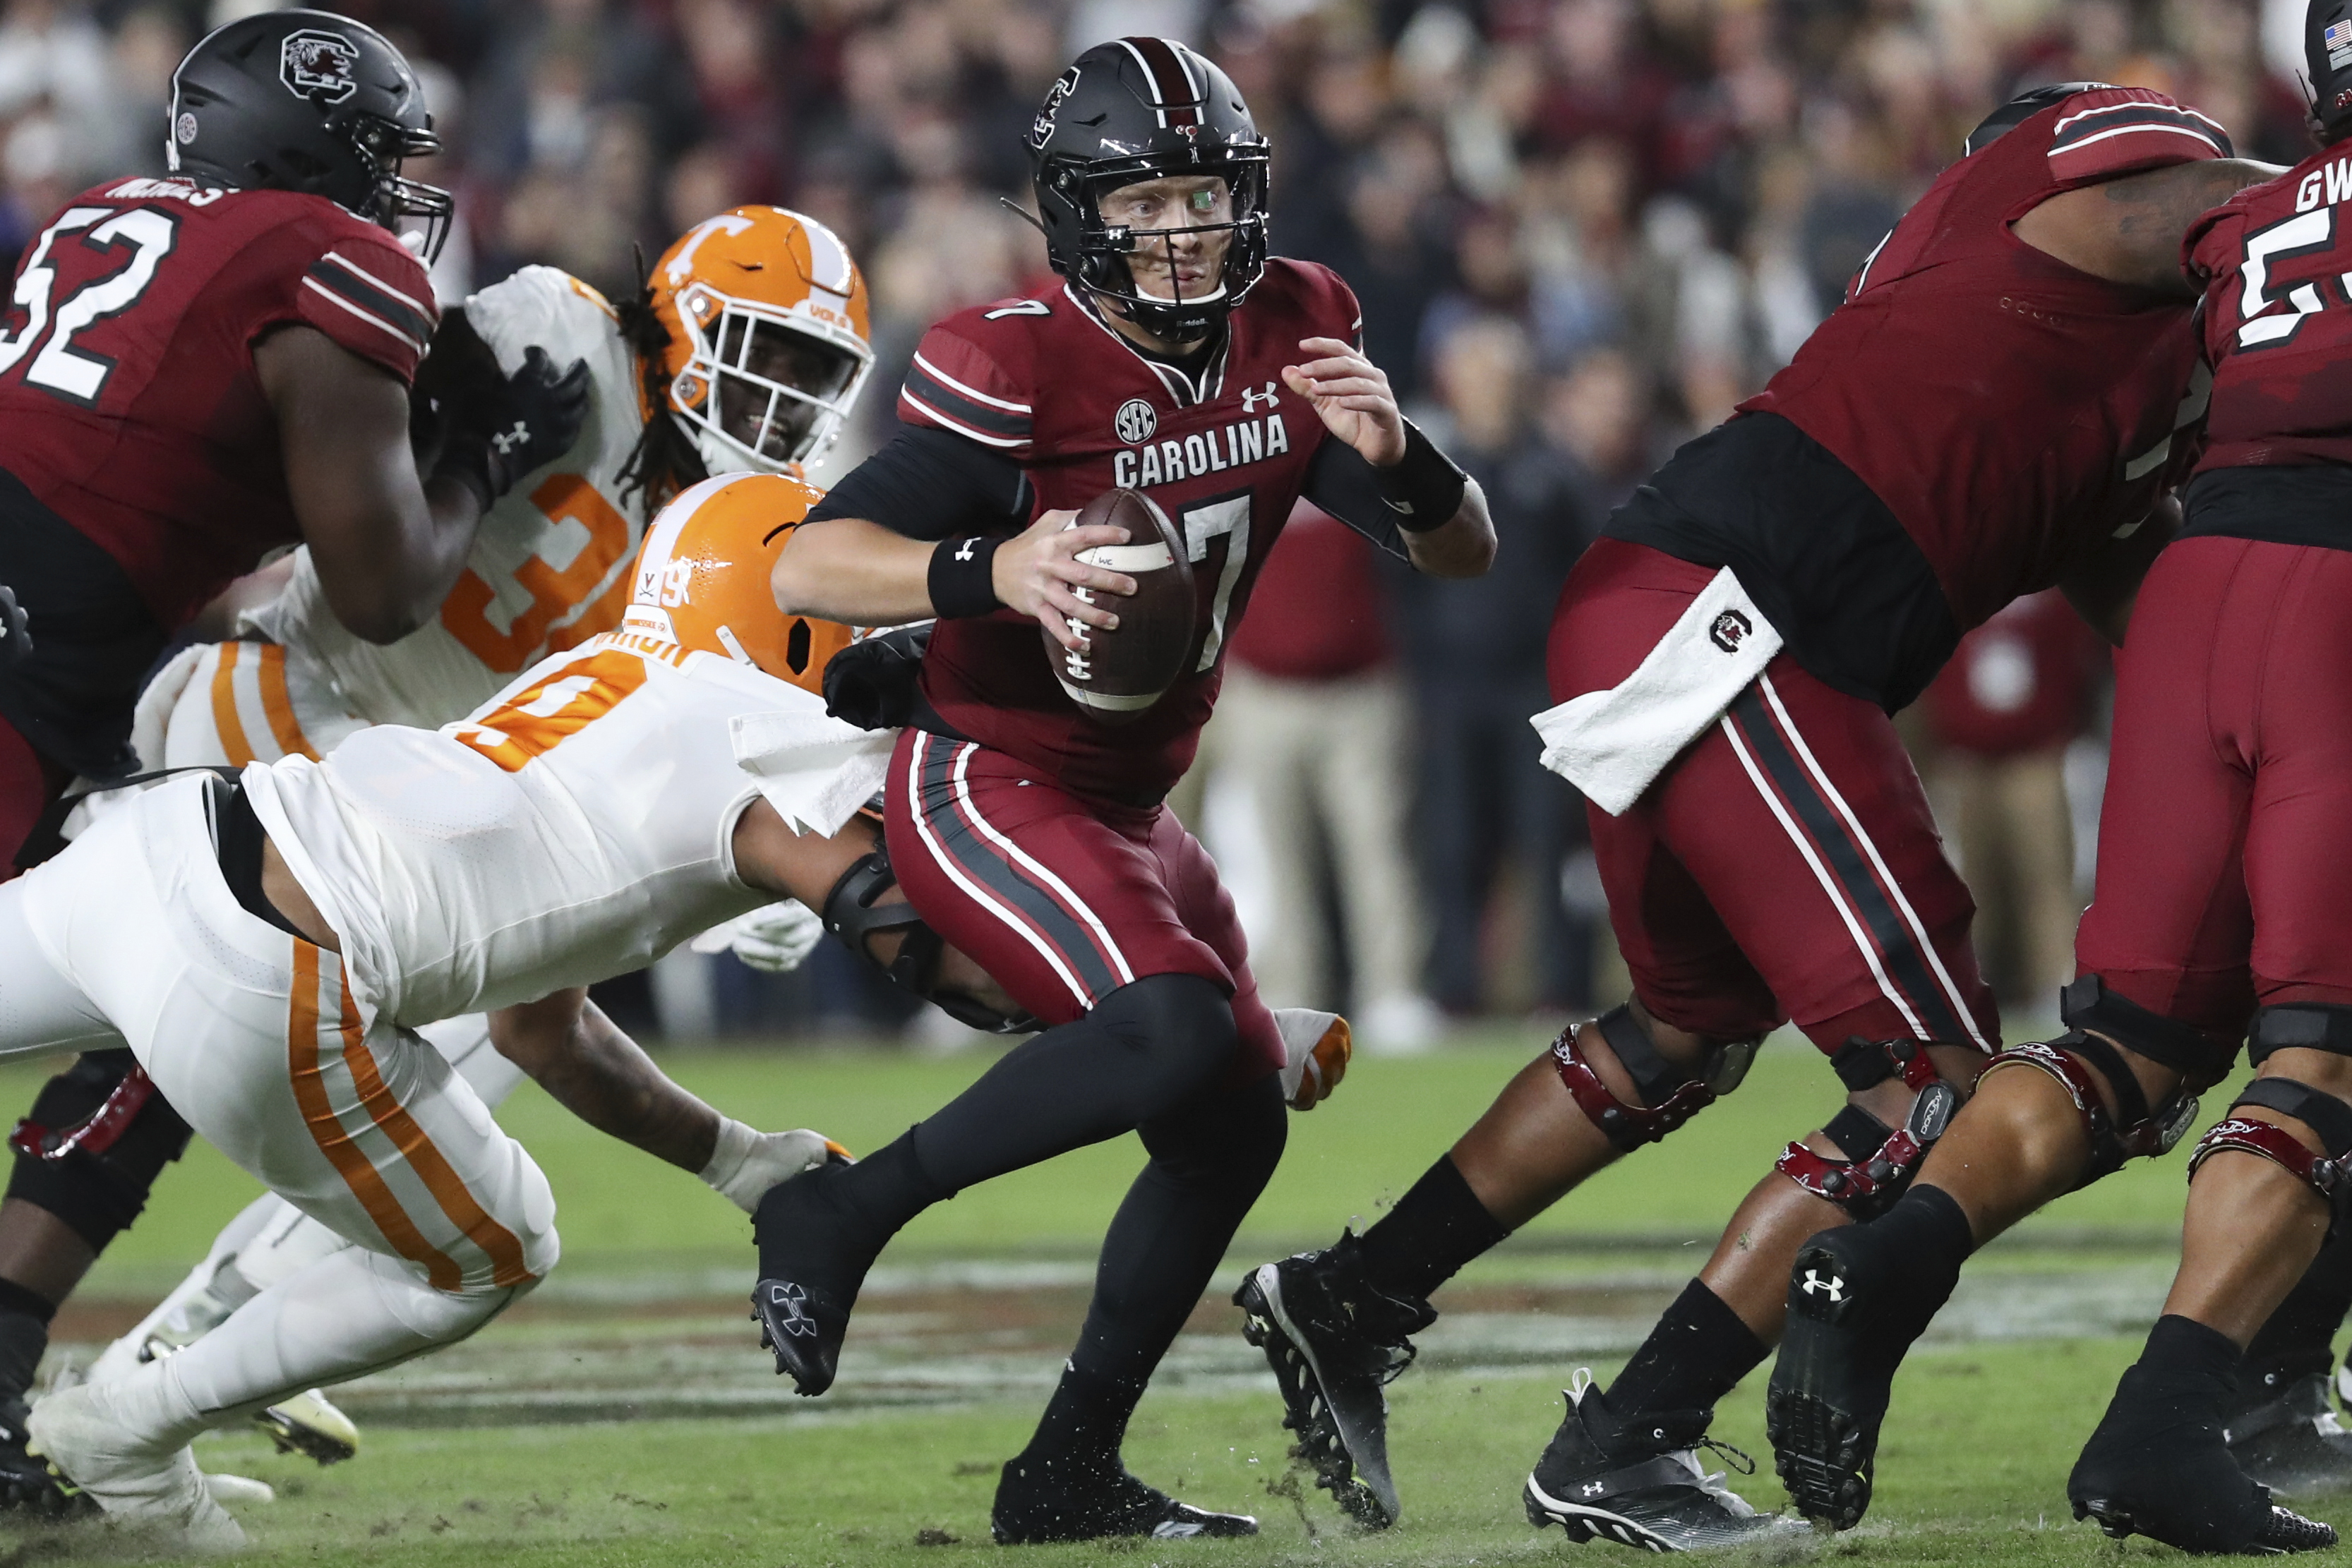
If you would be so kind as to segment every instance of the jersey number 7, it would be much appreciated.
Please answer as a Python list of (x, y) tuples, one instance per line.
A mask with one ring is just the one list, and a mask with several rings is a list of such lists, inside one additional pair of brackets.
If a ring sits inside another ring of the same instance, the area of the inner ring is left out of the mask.
[[(0, 336), (0, 374), (7, 373), (38, 345), (24, 372), (25, 382), (85, 407), (97, 403), (116, 364), (112, 358), (73, 350), (72, 338), (95, 323), (130, 309), (147, 289), (175, 241), (179, 221), (170, 214), (151, 208), (73, 207), (67, 210), (38, 239), (16, 279), (14, 302), (26, 313), (20, 330)], [(82, 246), (100, 253), (126, 246), (131, 252), (123, 267), (84, 283), (51, 308), (57, 272), (50, 253), (60, 235), (77, 233)]]

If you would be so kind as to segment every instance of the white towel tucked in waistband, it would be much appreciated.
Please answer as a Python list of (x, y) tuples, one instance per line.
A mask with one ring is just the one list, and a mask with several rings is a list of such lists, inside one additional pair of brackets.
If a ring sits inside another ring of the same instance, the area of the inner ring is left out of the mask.
[(1542, 765), (1573, 782), (1587, 798), (1612, 815), (1622, 814), (1687, 746), (1716, 721), (1782, 647), (1782, 637), (1747, 596), (1731, 570), (1724, 568), (1624, 681), (1613, 688), (1583, 694), (1529, 720), (1544, 742)]
[(867, 731), (822, 714), (779, 712), (740, 715), (730, 719), (730, 737), (737, 763), (758, 780), (761, 794), (794, 831), (831, 837), (883, 787), (898, 732), (895, 729)]

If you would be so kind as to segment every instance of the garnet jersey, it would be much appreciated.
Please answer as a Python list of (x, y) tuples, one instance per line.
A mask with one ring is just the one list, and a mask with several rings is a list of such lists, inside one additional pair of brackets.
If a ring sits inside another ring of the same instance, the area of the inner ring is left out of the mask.
[(594, 289), (553, 268), (530, 266), (466, 300), (466, 319), (507, 373), (520, 369), (529, 347), (543, 346), (559, 366), (582, 359), (591, 370), (589, 412), (573, 447), (494, 503), (481, 520), (465, 566), (433, 621), (389, 646), (368, 643), (352, 635), (335, 617), (306, 549), (281, 595), (245, 618), (251, 630), (294, 651), (330, 676), (342, 703), (367, 721), (435, 727), (467, 713), (541, 658), (618, 625), (629, 595), (629, 569), (646, 532), (648, 497), (620, 481), (645, 424), (635, 357), (622, 338), (612, 308)]
[(304, 324), (408, 382), (435, 328), (436, 311), (423, 266), (391, 235), (320, 196), (275, 191), (211, 192), (182, 181), (141, 178), (98, 186), (73, 200), (26, 248), (0, 346), (0, 466), (22, 480), (36, 498), (112, 556), (159, 628), (175, 629), (270, 549), (299, 538), (282, 471), (276, 424), (253, 362), (253, 346), (275, 328)]
[(2338, 203), (2352, 201), (2352, 149), (2340, 144), (2319, 152), (2275, 180), (2249, 188), (2198, 221), (2183, 247), (2189, 271), (2206, 282), (2202, 330), (2213, 376), (2212, 405), (2199, 469), (2352, 463), (2352, 240), (2338, 214)]
[[(2227, 135), (2213, 122), (2154, 91), (2104, 88), (2074, 95), (2032, 116), (1946, 171), (1872, 254), (1839, 307), (1742, 413), (1780, 415), (1832, 456), (1884, 504), (1931, 572), (1949, 623), (1913, 638), (1906, 668), (1874, 693), (1899, 707), (1949, 652), (1952, 641), (2018, 595), (2051, 586), (2118, 531), (2137, 524), (2161, 493), (2177, 430), (2202, 412), (2190, 382), (2200, 360), (2188, 302), (2087, 276), (2022, 242), (2009, 225), (2053, 194), (2131, 172), (2231, 155)], [(1791, 570), (1867, 591), (1856, 550), (1824, 528), (1821, 538), (1783, 542), (1774, 554)], [(1941, 612), (1932, 601), (1898, 613)], [(1795, 649), (1801, 628), (1781, 625)]]
[(1187, 768), (1219, 689), (1227, 634), (1244, 612), (1255, 575), (1301, 492), (1328, 430), (1306, 401), (1282, 387), (1280, 370), (1301, 361), (1305, 338), (1357, 339), (1361, 319), (1348, 286), (1321, 266), (1277, 258), (1228, 321), (1223, 340), (1196, 375), (1138, 352), (1068, 288), (965, 311), (933, 326), (916, 352), (898, 405), (903, 421), (945, 430), (1011, 457), (1028, 474), (1036, 512), (1077, 507), (1114, 486), (1143, 489), (1176, 521), (1188, 541), (1199, 601), (1196, 641), (1183, 678), (1140, 719), (1114, 728), (1086, 716), (1057, 683), (1033, 621), (1010, 611), (939, 622), (922, 664), (922, 695), (946, 729), (1024, 761), (1076, 793), (1124, 804), (1155, 803)]

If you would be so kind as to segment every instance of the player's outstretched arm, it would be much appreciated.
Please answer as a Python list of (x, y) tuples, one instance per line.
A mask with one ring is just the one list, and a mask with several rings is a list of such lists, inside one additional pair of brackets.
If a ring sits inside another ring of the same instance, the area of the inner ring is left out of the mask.
[(1402, 416), (1385, 372), (1350, 344), (1332, 338), (1308, 338), (1299, 346), (1310, 358), (1282, 371), (1291, 392), (1307, 399), (1332, 434), (1370, 465), (1380, 502), (1403, 536), (1407, 555), (1417, 569), (1434, 577), (1480, 576), (1492, 566), (1497, 541), (1481, 490)]
[(2117, 283), (2144, 287), (2181, 298), (2194, 298), (2203, 285), (2182, 272), (2182, 243), (2192, 222), (2246, 187), (2278, 176), (2284, 169), (2258, 162), (2232, 159), (2179, 163), (2064, 192), (2040, 204), (2012, 224), (2013, 232), (2027, 244), (2082, 271)]
[(1046, 511), (1021, 533), (1008, 538), (971, 538), (937, 541), (911, 538), (865, 517), (833, 517), (802, 525), (774, 567), (771, 585), (784, 612), (869, 626), (898, 625), (946, 613), (972, 613), (988, 606), (940, 601), (959, 591), (962, 570), (984, 573), (987, 589), (999, 603), (1042, 621), (1068, 646), (1080, 646), (1079, 636), (1065, 628), (1068, 619), (1108, 630), (1118, 624), (1115, 611), (1076, 599), (1076, 588), (1131, 596), (1136, 585), (1131, 576), (1077, 562), (1076, 555), (1097, 546), (1127, 542), (1126, 529), (1106, 527), (1067, 528), (1072, 510)]
[(484, 506), (467, 487), (453, 480), (421, 483), (409, 439), (410, 404), (407, 390), (396, 377), (308, 327), (291, 326), (272, 334), (255, 348), (254, 359), (266, 395), (277, 415), (289, 494), (331, 609), (354, 636), (388, 643), (423, 623), (454, 583)]

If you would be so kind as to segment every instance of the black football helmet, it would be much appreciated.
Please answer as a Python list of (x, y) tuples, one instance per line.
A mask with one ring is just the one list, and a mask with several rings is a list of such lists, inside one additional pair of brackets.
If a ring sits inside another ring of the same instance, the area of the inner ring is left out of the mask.
[(399, 176), (401, 161), (439, 151), (418, 78), (400, 52), (377, 31), (346, 17), (319, 10), (289, 9), (258, 14), (217, 28), (194, 47), (173, 72), (166, 154), (171, 172), (205, 186), (286, 190), (326, 196), (369, 222), (398, 232), (408, 219), (422, 224), (422, 257), (429, 266), (446, 239), (454, 205), (447, 191)]
[[(1180, 42), (1139, 36), (1098, 46), (1083, 53), (1049, 89), (1026, 139), (1050, 265), (1071, 282), (1117, 303), (1129, 319), (1160, 338), (1181, 342), (1202, 337), (1218, 326), (1263, 276), (1265, 262), (1270, 148), (1233, 82), (1221, 69)], [(1232, 197), (1232, 221), (1171, 230), (1138, 231), (1104, 222), (1100, 196), (1134, 183), (1189, 174), (1223, 178)], [(1231, 233), (1217, 287), (1197, 298), (1159, 298), (1140, 292), (1126, 259), (1141, 245), (1220, 230)]]
[(1998, 108), (1969, 133), (1964, 144), (1964, 155), (1973, 154), (2036, 113), (2078, 93), (2110, 89), (2113, 84), (2092, 81), (2075, 81), (2045, 85), (2027, 89)]
[(2352, 0), (2309, 0), (2305, 22), (2305, 43), (2309, 112), (2322, 141), (2332, 144), (2352, 131)]

